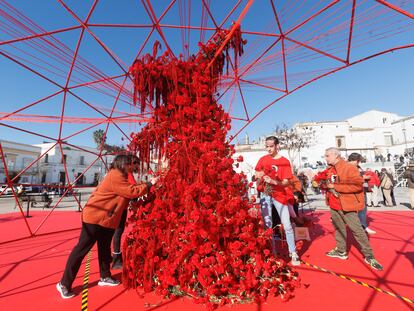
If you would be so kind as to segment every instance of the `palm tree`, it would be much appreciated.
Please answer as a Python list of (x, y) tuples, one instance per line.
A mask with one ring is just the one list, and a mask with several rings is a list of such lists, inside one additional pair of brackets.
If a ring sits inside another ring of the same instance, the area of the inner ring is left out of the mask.
[(100, 129), (93, 132), (93, 138), (96, 144), (97, 148), (98, 149), (100, 150), (104, 148), (105, 146), (106, 137), (104, 130)]

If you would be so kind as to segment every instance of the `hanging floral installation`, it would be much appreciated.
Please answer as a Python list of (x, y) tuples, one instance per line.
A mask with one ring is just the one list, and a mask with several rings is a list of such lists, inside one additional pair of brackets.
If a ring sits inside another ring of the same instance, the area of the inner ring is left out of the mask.
[[(164, 296), (179, 295), (190, 297), (199, 303), (204, 303), (212, 307), (232, 303), (263, 302), (270, 296), (279, 296), (284, 300), (292, 297), (294, 288), (300, 285), (298, 275), (287, 266), (285, 261), (272, 255), (270, 242), (271, 230), (265, 230), (261, 219), (253, 216), (249, 211), (254, 205), (248, 201), (248, 184), (245, 175), (234, 173), (233, 166), (238, 164), (232, 159), (234, 149), (225, 138), (230, 128), (230, 117), (216, 101), (217, 88), (226, 65), (237, 66), (237, 58), (242, 55), (244, 43), (239, 26), (231, 35), (228, 31), (220, 31), (206, 45), (199, 43), (200, 52), (186, 60), (174, 58), (167, 52), (157, 58), (157, 52), (160, 46), (156, 42), (152, 55), (146, 55), (131, 65), (130, 72), (134, 82), (134, 99), (143, 112), (150, 102), (154, 109), (152, 120), (138, 133), (133, 134), (130, 148), (138, 153), (143, 163), (149, 163), (152, 158), (162, 159), (167, 168), (158, 173), (160, 180), (151, 195), (152, 199), (137, 203), (137, 212), (129, 219), (132, 229), (124, 244), (124, 257), (123, 284), (127, 287), (146, 292), (154, 291)], [(229, 51), (235, 51), (232, 61)]]

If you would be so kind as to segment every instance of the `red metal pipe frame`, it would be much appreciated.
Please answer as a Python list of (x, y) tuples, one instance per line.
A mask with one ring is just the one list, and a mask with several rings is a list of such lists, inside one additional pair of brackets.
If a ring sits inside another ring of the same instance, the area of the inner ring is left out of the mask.
[(226, 38), (216, 52), (213, 58), (207, 66), (206, 70), (208, 70), (214, 62), (218, 55), (220, 54), (231, 38), (236, 29), (240, 26), (240, 22), (242, 21), (244, 17), (247, 13), (251, 5), (253, 4), (254, 0), (249, 0), (249, 1), (244, 8), (239, 17), (232, 27), (230, 31), (227, 35)]
[(107, 77), (100, 79), (92, 81), (87, 82), (80, 84), (69, 86), (68, 85), (68, 90), (72, 90), (81, 87), (89, 86), (95, 84), (108, 81), (110, 80), (114, 80), (125, 76), (126, 75), (124, 72), (123, 74)]
[(24, 110), (42, 102), (59, 94), (63, 92), (63, 90), (60, 90), (39, 100), (36, 101), (21, 108), (10, 113), (3, 115), (5, 116), (0, 117), (0, 120), (4, 120), (11, 116), (20, 112)]
[[(109, 122), (114, 122), (121, 124), (128, 123), (132, 124), (136, 123), (149, 122), (150, 120), (149, 118), (145, 118), (138, 114), (134, 115), (130, 114), (128, 115), (124, 115), (111, 118), (92, 118), (74, 117), (66, 116), (63, 118), (63, 122), (69, 124), (90, 124), (97, 125)], [(58, 116), (30, 115), (32, 114), (15, 114), (15, 115), (3, 119), (4, 121), (21, 122), (26, 122), (34, 123), (32, 122), (43, 123), (60, 123), (60, 117)], [(4, 112), (0, 112), (0, 115), (7, 114)]]
[(228, 13), (219, 26), (218, 29), (222, 29), (223, 26), (227, 21), (233, 13), (238, 7), (242, 2), (242, 0), (239, 0), (230, 12)]
[(54, 143), (49, 149), (42, 154), (36, 159), (32, 161), (29, 165), (14, 177), (11, 181), (13, 183), (15, 179), (16, 179), (24, 173), (29, 169), (36, 163), (46, 154), (53, 148), (55, 147), (57, 143)]
[[(220, 28), (205, 27), (195, 26), (189, 26), (175, 25), (165, 24), (159, 23), (160, 27), (163, 28), (178, 29), (182, 29), (203, 30), (216, 31)], [(272, 37), (277, 37), (281, 36), (279, 34), (254, 31), (242, 30), (241, 33), (244, 34), (254, 35)]]
[(234, 73), (234, 78), (237, 84), (239, 93), (241, 97), (242, 102), (246, 116), (247, 119), (249, 119), (249, 116), (245, 102), (244, 96), (242, 91), (241, 88), (238, 75), (237, 68), (234, 67), (233, 63), (230, 58), (230, 64)]
[(0, 42), (0, 46), (8, 44), (15, 43), (27, 40), (38, 38), (55, 34), (64, 32), (81, 28), (81, 26), (72, 26), (74, 27), (69, 27), (56, 30), (38, 34), (28, 36), (15, 39), (8, 40), (2, 41)]
[(62, 89), (63, 89), (63, 86), (62, 86), (38, 72), (24, 64), (20, 62), (12, 57), (1, 51), (0, 50), (0, 55), (1, 55), (16, 63), (24, 68), (37, 75), (49, 82), (58, 87)]
[(89, 27), (102, 27), (121, 28), (152, 28), (153, 26), (154, 25), (134, 24), (122, 24), (104, 23), (87, 23), (86, 26)]
[(75, 136), (87, 131), (88, 130), (89, 130), (102, 124), (106, 122), (104, 121), (103, 120), (102, 122), (89, 126), (86, 128), (78, 131), (66, 137), (65, 137), (61, 139), (65, 141)]
[(344, 60), (333, 55), (318, 49), (313, 47), (309, 45), (291, 38), (292, 37), (284, 37), (284, 39), (306, 48), (320, 54), (338, 61), (342, 63), (346, 63), (346, 60)]
[(82, 27), (88, 31), (88, 32), (97, 42), (108, 54), (121, 69), (126, 75), (128, 70), (124, 69), (128, 66), (125, 64), (121, 65), (120, 63), (124, 63), (120, 59), (118, 60), (116, 55), (111, 51), (109, 49), (87, 26), (83, 21), (81, 21), (77, 15), (61, 0), (56, 0), (71, 14), (73, 18), (74, 17)]
[(216, 28), (213, 30), (217, 30), (219, 27), (216, 22), (211, 12), (209, 7), (206, 5), (205, 0), (202, 0), (202, 4), (205, 9), (206, 9), (207, 13), (210, 17), (212, 21)]
[(277, 11), (275, 7), (274, 2), (275, 1), (271, 0), (270, 1), (272, 8), (275, 18), (275, 19), (277, 23), (280, 34), (283, 34), (282, 28), (280, 22), (279, 18), (278, 17)]
[[(240, 78), (245, 75), (248, 71), (251, 68), (274, 46), (280, 41), (281, 37), (279, 35), (279, 38), (273, 43), (263, 52), (251, 63), (246, 65), (247, 68), (243, 70), (243, 71), (239, 76), (239, 80), (245, 82), (247, 82), (248, 81)], [(236, 82), (236, 79), (233, 79), (233, 80), (221, 94), (218, 98), (218, 100), (220, 100)], [(280, 90), (280, 91), (285, 92), (285, 90)], [(279, 89), (275, 89), (277, 90), (279, 91)], [(254, 84), (256, 83), (251, 83)]]
[(136, 61), (141, 54), (144, 48), (148, 41), (155, 29), (154, 25), (151, 30), (148, 34), (146, 38), (138, 51), (138, 52), (134, 59), (133, 64)]
[(295, 26), (289, 30), (284, 34), (285, 36), (289, 34), (295, 30), (301, 27), (310, 21), (314, 18), (322, 13), (340, 1), (341, 0), (333, 0), (332, 2), (320, 10), (309, 17), (309, 18)]
[[(62, 104), (62, 109), (60, 125), (58, 138), (59, 146), (61, 146), (60, 142), (62, 134), (63, 120), (65, 109), (66, 100), (67, 94), (67, 89), (71, 76), (74, 66), (78, 53), (81, 41), (82, 40), (85, 29), (86, 28), (82, 28), (82, 29), (79, 36), (75, 50), (72, 60), (70, 68), (67, 76), (65, 85), (64, 90), (64, 94)], [(95, 0), (94, 5), (97, 4)]]
[(281, 51), (282, 51), (283, 65), (284, 78), (285, 88), (286, 93), (288, 93), (288, 87), (287, 70), (286, 55), (284, 40), (285, 40), (283, 36), (282, 38), (281, 43), (282, 46)]
[[(73, 186), (70, 182), (68, 174), (67, 173), (68, 179), (68, 186), (64, 186), (59, 188), (64, 188), (66, 189), (59, 199), (50, 211), (34, 231), (33, 235), (35, 235), (54, 211), (69, 191), (70, 191), (78, 205), (78, 207), (81, 211), (82, 207), (78, 199), (74, 194), (72, 190), (73, 190)], [(89, 168), (93, 166), (99, 158), (99, 156), (97, 156), (97, 158), (84, 170), (80, 176), (74, 180), (73, 184), (75, 184), (80, 177), (84, 175), (84, 174)], [(65, 161), (64, 162), (65, 172), (67, 172)], [(63, 157), (63, 152), (62, 155)]]
[[(174, 58), (176, 58), (175, 54), (172, 51), (167, 41), (161, 28), (159, 24), (159, 20), (157, 20), (157, 18), (153, 9), (150, 1), (148, 0), (146, 0), (148, 7), (148, 9), (145, 5), (144, 0), (141, 0), (147, 13), (149, 17), (154, 23), (154, 27), (156, 28), (168, 51)], [(170, 8), (169, 6), (168, 10)]]
[[(0, 145), (0, 151), (1, 157), (4, 167), (7, 183), (7, 184), (11, 189), (16, 202), (17, 203), (21, 214), (29, 231), (31, 237), (33, 234), (25, 216), (19, 200), (18, 201), (17, 196), (14, 190), (13, 185), (10, 179), (8, 171), (7, 164), (5, 161), (5, 156), (3, 150), (1, 142)], [(3, 194), (7, 188), (3, 190), (4, 191), (0, 194)]]
[(390, 8), (391, 9), (397, 11), (397, 12), (402, 14), (412, 19), (414, 19), (414, 14), (412, 14), (404, 10), (399, 7), (392, 4), (384, 0), (375, 0), (379, 3)]
[[(106, 118), (108, 118), (108, 116), (94, 106), (89, 103), (71, 91), (69, 90), (66, 92), (69, 93), (76, 98), (86, 105), (100, 114)], [(125, 75), (124, 76), (125, 78)]]
[(286, 93), (286, 90), (281, 89), (274, 87), (266, 85), (256, 82), (244, 79), (239, 79), (240, 81), (250, 84), (258, 86), (272, 90), (280, 92)]
[(393, 48), (374, 54), (345, 65), (332, 70), (328, 72), (314, 78), (298, 86), (270, 103), (263, 108), (252, 117), (251, 120), (244, 125), (234, 134), (230, 140), (231, 141), (238, 135), (260, 115), (267, 109), (274, 104), (287, 96), (292, 93), (304, 87), (305, 86), (322, 78), (343, 69), (368, 60), (372, 58), (392, 52), (399, 50), (410, 48), (414, 48), (414, 44), (410, 44), (406, 45)]
[(350, 54), (352, 40), (353, 34), (354, 18), (355, 14), (356, 0), (353, 0), (352, 11), (351, 15), (350, 28), (348, 41), (347, 52), (346, 60), (346, 64), (349, 64)]
[(10, 125), (2, 123), (0, 123), (0, 126), (3, 126), (20, 131), (33, 135), (45, 138), (50, 140), (57, 141), (57, 139), (44, 135), (30, 131), (23, 129)]

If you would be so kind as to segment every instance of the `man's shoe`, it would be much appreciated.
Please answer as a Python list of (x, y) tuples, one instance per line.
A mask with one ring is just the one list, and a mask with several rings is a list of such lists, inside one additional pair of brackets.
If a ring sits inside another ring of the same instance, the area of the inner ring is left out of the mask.
[(366, 227), (365, 230), (366, 233), (370, 235), (376, 234), (376, 231), (373, 230), (368, 227)]
[(294, 252), (290, 254), (291, 260), (291, 264), (295, 266), (299, 266), (301, 264), (298, 254), (295, 252)]
[(60, 282), (56, 284), (56, 287), (58, 291), (63, 299), (68, 299), (74, 297), (75, 295), (72, 291), (68, 289), (63, 285)]
[(326, 257), (327, 256), (335, 258), (338, 258), (344, 260), (345, 260), (349, 257), (348, 256), (346, 252), (341, 252), (336, 248), (326, 253)]
[(108, 277), (104, 278), (101, 278), (99, 282), (98, 283), (99, 286), (118, 286), (120, 283), (120, 281), (112, 278), (113, 277)]
[(369, 264), (372, 268), (376, 270), (381, 271), (383, 270), (383, 266), (372, 256), (368, 256), (365, 258), (365, 262)]

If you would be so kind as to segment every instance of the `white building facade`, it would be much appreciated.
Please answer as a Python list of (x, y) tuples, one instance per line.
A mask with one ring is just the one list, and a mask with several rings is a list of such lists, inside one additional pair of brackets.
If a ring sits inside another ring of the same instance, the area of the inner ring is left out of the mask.
[(19, 183), (23, 183), (36, 184), (39, 178), (39, 165), (36, 159), (40, 156), (41, 148), (35, 146), (4, 140), (0, 140), (4, 156), (4, 160), (2, 159), (0, 153), (0, 183), (4, 183), (6, 178), (4, 163), (6, 163), (9, 175), (21, 173), (23, 170), (24, 172), (20, 176)]
[[(372, 110), (342, 121), (328, 121), (299, 123), (294, 125), (294, 129), (303, 137), (308, 141), (309, 147), (303, 149), (296, 153), (293, 159), (290, 159), (294, 166), (298, 168), (307, 167), (314, 167), (325, 164), (324, 155), (325, 150), (330, 147), (337, 147), (341, 150), (342, 156), (346, 157), (353, 152), (357, 152), (363, 155), (369, 163), (378, 163), (379, 166), (384, 166), (384, 162), (388, 161), (388, 154), (392, 158), (396, 155), (400, 156), (406, 153), (413, 153), (414, 143), (414, 116), (403, 117), (393, 113)], [(246, 163), (240, 166), (240, 170), (250, 173), (261, 156), (267, 153), (264, 151), (265, 137), (260, 137), (257, 143), (236, 145), (236, 151), (235, 158), (241, 154), (244, 158)], [(281, 150), (281, 154), (288, 158), (288, 154), (285, 150)]]
[(304, 131), (311, 132), (312, 137), (312, 141), (309, 147), (301, 151), (301, 158), (294, 159), (294, 163), (298, 166), (303, 166), (304, 163), (314, 164), (318, 161), (323, 162), (323, 158), (324, 150), (329, 147), (338, 147), (342, 152), (344, 157), (353, 152), (357, 152), (363, 155), (368, 162), (381, 162), (381, 158), (387, 160), (389, 154), (392, 156), (405, 154), (411, 152), (414, 146), (414, 116), (406, 117), (399, 116), (396, 114), (372, 110), (342, 121), (320, 122), (315, 122), (301, 123), (294, 126), (300, 133)]
[[(79, 147), (80, 149), (70, 146), (65, 145), (62, 147), (63, 155), (59, 146), (52, 143), (45, 143), (36, 145), (41, 148), (42, 157), (39, 162), (39, 167), (40, 183), (45, 184), (57, 184), (61, 183), (66, 184), (69, 178), (70, 183), (76, 183), (76, 185), (96, 185), (106, 173), (106, 165), (109, 166), (114, 156), (103, 156), (103, 161), (97, 158), (98, 150), (90, 147)], [(66, 171), (65, 169), (64, 162), (66, 166)]]

